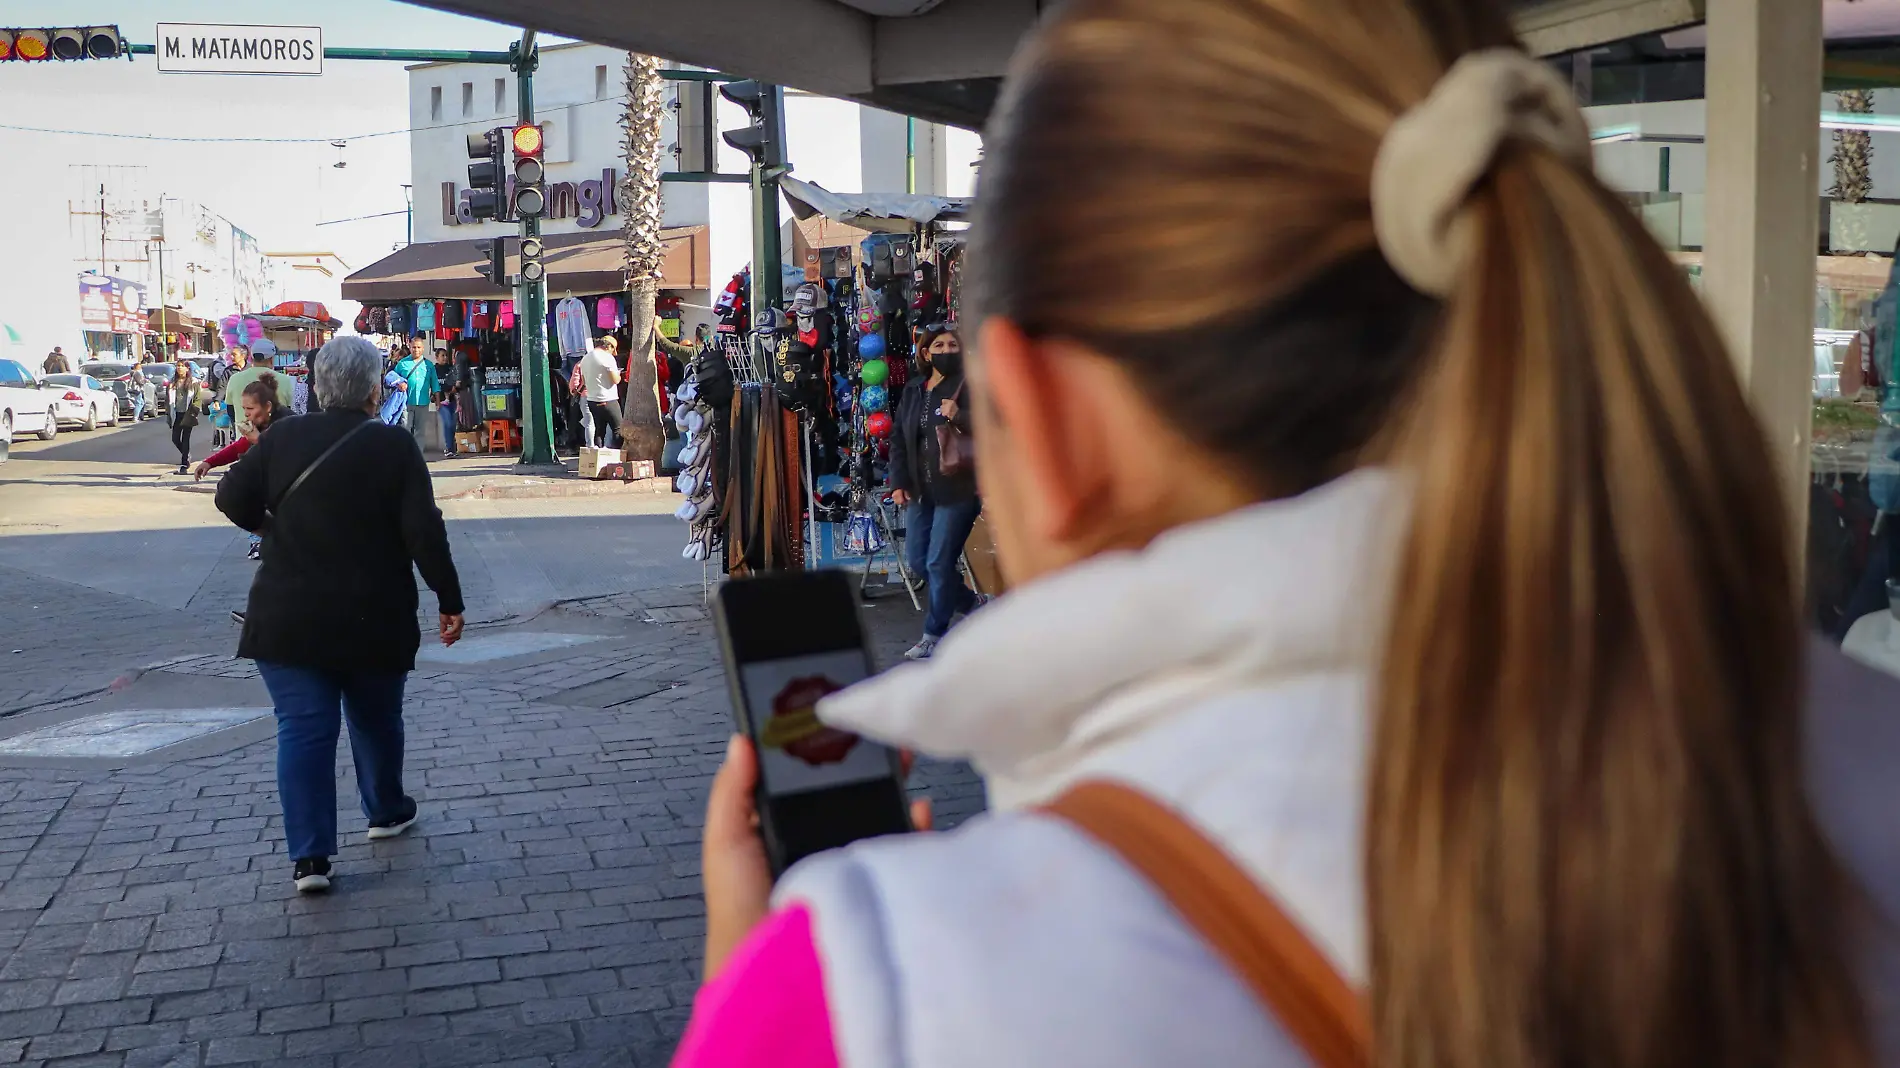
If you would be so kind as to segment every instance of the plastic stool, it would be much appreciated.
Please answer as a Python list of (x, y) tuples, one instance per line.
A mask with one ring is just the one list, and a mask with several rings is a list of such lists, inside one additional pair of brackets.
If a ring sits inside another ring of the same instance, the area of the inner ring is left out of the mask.
[(486, 421), (486, 428), (489, 453), (507, 453), (520, 451), (522, 444), (521, 432), (518, 424), (509, 420), (497, 419)]

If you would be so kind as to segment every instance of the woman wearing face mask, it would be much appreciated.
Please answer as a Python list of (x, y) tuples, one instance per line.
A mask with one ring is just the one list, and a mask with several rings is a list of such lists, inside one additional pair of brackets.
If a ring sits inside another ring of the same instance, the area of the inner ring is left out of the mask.
[(927, 659), (947, 632), (955, 615), (975, 609), (979, 598), (964, 582), (958, 563), (981, 507), (973, 465), (953, 461), (946, 470), (942, 448), (946, 433), (968, 435), (970, 424), (959, 334), (945, 325), (927, 329), (917, 352), (926, 374), (911, 376), (899, 398), (892, 427), (890, 465), (893, 503), (906, 510), (906, 557), (910, 574), (926, 578), (929, 601), (921, 640), (904, 654), (910, 660)]
[[(772, 886), (753, 822), (754, 750), (736, 738), (711, 789), (701, 857), (707, 903), (707, 979), (675, 1066), (1377, 1065), (1383, 1068), (1866, 1066), (1900, 1064), (1900, 865), (1889, 816), (1900, 799), (1891, 708), (1857, 716), (1820, 695), (1850, 670), (1803, 641), (1792, 550), (1773, 459), (1707, 311), (1634, 213), (1592, 174), (1589, 130), (1560, 76), (1517, 48), (1503, 0), (1072, 0), (1051, 10), (1017, 58), (988, 130), (965, 318), (980, 330), (969, 372), (983, 493), (1010, 593), (954, 633), (928, 662), (899, 668), (822, 701), (823, 722), (937, 756), (970, 758), (986, 780), (991, 810), (949, 833), (879, 838), (805, 860)], [(1169, 843), (1143, 854), (1125, 835)]]

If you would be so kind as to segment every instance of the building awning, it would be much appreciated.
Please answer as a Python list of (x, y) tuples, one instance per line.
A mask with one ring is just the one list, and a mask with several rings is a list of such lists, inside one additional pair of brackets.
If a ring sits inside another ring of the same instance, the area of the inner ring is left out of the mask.
[(917, 194), (869, 193), (834, 193), (816, 184), (785, 177), (779, 184), (797, 218), (803, 221), (817, 215), (869, 231), (909, 233), (920, 223), (966, 221), (973, 201), (966, 199)]
[(162, 314), (159, 308), (151, 308), (146, 311), (147, 326), (154, 332), (187, 333), (204, 330), (208, 325), (205, 320), (190, 316), (175, 308), (164, 308)]
[[(974, 129), (981, 128), (997, 98), (1002, 78), (1021, 40), (1055, 4), (1046, 0), (699, 0), (690, 3), (631, 3), (626, 0), (416, 0), (423, 5), (674, 60)], [(1701, 22), (1709, 0), (1508, 0), (1526, 44), (1538, 55), (1566, 52)]]
[[(511, 296), (513, 291), (494, 284), (477, 272), (485, 263), (486, 240), (470, 238), (410, 245), (344, 278), (341, 297), (370, 305), (417, 299), (499, 299)], [(626, 291), (624, 236), (617, 227), (609, 232), (561, 234), (543, 238), (548, 291), (551, 295), (616, 293)], [(666, 246), (662, 283), (664, 289), (702, 289), (711, 287), (708, 226), (669, 228), (661, 233)], [(518, 238), (506, 238), (507, 270), (511, 276), (519, 270)]]

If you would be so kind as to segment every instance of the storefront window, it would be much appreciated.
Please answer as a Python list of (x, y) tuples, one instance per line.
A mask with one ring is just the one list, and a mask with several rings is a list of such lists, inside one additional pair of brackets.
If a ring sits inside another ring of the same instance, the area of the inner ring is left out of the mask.
[(1817, 286), (1814, 340), (1814, 391), (1807, 566), (1809, 605), (1814, 625), (1858, 660), (1900, 676), (1900, 353), (1896, 352), (1895, 305), (1900, 295), (1891, 278), (1893, 261), (1883, 257), (1823, 257)]

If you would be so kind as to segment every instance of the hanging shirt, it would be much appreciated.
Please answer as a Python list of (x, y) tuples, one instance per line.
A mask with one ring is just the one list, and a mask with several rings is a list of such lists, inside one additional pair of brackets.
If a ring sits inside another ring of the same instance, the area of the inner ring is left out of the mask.
[(622, 325), (619, 302), (617, 298), (610, 296), (605, 296), (600, 299), (597, 306), (596, 325), (601, 331), (611, 331), (616, 330)]
[(585, 354), (592, 346), (592, 336), (585, 306), (579, 299), (569, 296), (558, 303), (555, 313), (557, 334), (562, 355)]
[(432, 332), (435, 328), (435, 303), (431, 301), (421, 301), (416, 306), (416, 332), (421, 333)]

